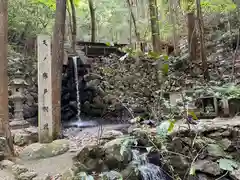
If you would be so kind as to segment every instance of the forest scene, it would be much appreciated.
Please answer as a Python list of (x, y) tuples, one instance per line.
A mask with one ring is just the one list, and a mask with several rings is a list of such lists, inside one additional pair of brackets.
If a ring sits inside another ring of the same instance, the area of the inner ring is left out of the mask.
[(0, 180), (240, 180), (240, 37), (240, 2), (235, 0), (88, 0), (0, 0)]

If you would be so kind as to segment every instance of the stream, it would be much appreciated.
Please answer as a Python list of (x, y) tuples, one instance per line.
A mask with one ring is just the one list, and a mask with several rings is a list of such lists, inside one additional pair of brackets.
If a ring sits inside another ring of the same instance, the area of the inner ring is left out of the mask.
[[(117, 130), (122, 131), (128, 129), (129, 124), (111, 124), (105, 120), (100, 118), (93, 118), (81, 117), (81, 106), (79, 88), (79, 78), (78, 74), (77, 61), (78, 57), (76, 55), (73, 59), (74, 67), (75, 83), (76, 87), (77, 115), (76, 119), (72, 121), (63, 124), (64, 130), (64, 136), (72, 140), (74, 143), (73, 151), (77, 151), (77, 147), (82, 147), (85, 143), (88, 144), (92, 140), (96, 139), (96, 137), (99, 137), (99, 133), (104, 132), (102, 131)], [(149, 153), (141, 153), (137, 150), (132, 150), (132, 163), (137, 166), (140, 173), (140, 180), (171, 180), (166, 174), (159, 166), (149, 163), (147, 155)], [(83, 142), (84, 137), (87, 137), (91, 138)]]

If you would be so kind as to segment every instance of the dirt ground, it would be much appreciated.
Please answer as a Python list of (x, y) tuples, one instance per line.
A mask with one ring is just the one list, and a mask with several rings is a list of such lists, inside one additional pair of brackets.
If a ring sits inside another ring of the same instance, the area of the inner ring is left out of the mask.
[[(48, 174), (52, 176), (55, 176), (62, 173), (72, 166), (72, 158), (76, 153), (78, 151), (86, 145), (92, 143), (96, 143), (99, 135), (99, 127), (90, 127), (92, 128), (88, 128), (81, 130), (77, 128), (70, 128), (64, 131), (65, 135), (67, 135), (69, 140), (70, 140), (70, 149), (67, 153), (57, 156), (49, 158), (37, 160), (27, 161), (22, 161), (21, 159), (17, 159), (16, 162), (23, 165), (29, 169), (34, 171), (37, 172), (39, 177), (43, 177), (44, 175)], [(113, 125), (105, 125), (102, 127), (104, 132), (111, 130), (119, 130), (126, 129), (128, 125), (120, 124), (115, 124), (117, 125), (111, 124)], [(0, 180), (14, 180), (14, 176), (8, 171), (4, 169), (5, 170), (0, 170)]]

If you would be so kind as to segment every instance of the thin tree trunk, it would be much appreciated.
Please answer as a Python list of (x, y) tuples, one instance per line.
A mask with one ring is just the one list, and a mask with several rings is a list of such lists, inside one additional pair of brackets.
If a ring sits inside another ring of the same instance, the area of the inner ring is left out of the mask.
[(129, 11), (129, 44), (132, 45), (132, 21), (131, 14)]
[(200, 34), (200, 52), (202, 63), (202, 65), (204, 77), (205, 80), (209, 81), (210, 79), (208, 68), (207, 60), (205, 52), (204, 35), (204, 26), (203, 22), (202, 13), (201, 9), (200, 0), (196, 0), (197, 15), (199, 28)]
[(129, 8), (129, 9), (131, 16), (134, 27), (134, 30), (137, 41), (140, 42), (140, 33), (139, 33), (137, 28), (136, 19), (133, 12), (132, 8), (132, 4), (131, 4), (130, 0), (127, 0), (127, 1)]
[(173, 38), (174, 54), (177, 55), (178, 53), (178, 49), (177, 44), (178, 44), (177, 40), (176, 25), (176, 18), (175, 5), (173, 4), (173, 0), (169, 0), (169, 9), (171, 22), (173, 29)]
[(75, 7), (73, 1), (74, 0), (70, 0), (70, 3), (72, 12), (71, 16), (72, 14), (72, 33), (71, 31), (72, 37), (72, 43), (71, 41), (72, 45), (72, 49), (73, 53), (76, 53), (76, 35), (77, 31), (76, 20), (76, 12)]
[(152, 39), (153, 51), (156, 52), (160, 52), (159, 41), (160, 40), (159, 35), (160, 34), (159, 31), (158, 16), (157, 5), (157, 1), (155, 0), (149, 0), (149, 8), (151, 24), (152, 35)]
[(197, 41), (196, 32), (195, 21), (195, 17), (194, 12), (188, 12), (187, 15), (188, 31), (188, 46), (190, 61), (192, 62), (196, 60), (197, 59), (196, 57)]
[(64, 34), (66, 37), (66, 31), (68, 34), (67, 33), (69, 42), (73, 41), (72, 40), (72, 30), (73, 32), (72, 22), (71, 13), (69, 8), (69, 4), (68, 3), (66, 9), (68, 16), (66, 14), (66, 18), (65, 27), (67, 28), (67, 32), (65, 28), (65, 34)]
[(8, 156), (13, 156), (14, 154), (13, 141), (9, 127), (9, 121), (8, 112), (9, 114), (8, 107), (8, 85), (7, 64), (7, 60), (8, 42), (8, 38), (7, 40), (8, 34), (8, 11), (7, 13), (8, 7), (8, 1), (6, 0), (0, 0), (0, 137), (4, 137), (6, 138), (6, 142), (5, 155)]
[(53, 123), (54, 121), (53, 128), (53, 137), (54, 139), (59, 138), (61, 131), (61, 90), (62, 70), (62, 66), (64, 58), (64, 39), (65, 29), (66, 9), (66, 0), (56, 0), (56, 6), (55, 23), (53, 36), (52, 55), (52, 92), (53, 112)]
[(91, 19), (91, 42), (95, 42), (96, 40), (96, 33), (95, 35), (96, 31), (96, 23), (95, 14), (95, 10), (93, 4), (93, 0), (88, 0), (90, 13)]

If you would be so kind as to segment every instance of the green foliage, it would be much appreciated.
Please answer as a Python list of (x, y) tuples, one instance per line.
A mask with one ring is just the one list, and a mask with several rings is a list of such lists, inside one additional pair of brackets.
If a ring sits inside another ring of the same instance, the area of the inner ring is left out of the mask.
[(189, 173), (189, 175), (195, 176), (196, 174), (196, 170), (194, 166), (191, 166)]
[[(9, 0), (9, 9), (10, 35), (13, 36), (12, 33), (16, 34), (20, 37), (24, 30), (28, 36), (33, 36), (39, 33), (46, 32), (52, 32), (53, 19), (56, 7), (56, 0)], [(127, 4), (125, 1), (105, 0), (99, 0), (97, 1), (93, 1), (95, 8), (97, 36), (96, 35), (97, 41), (106, 42), (115, 42), (128, 43), (131, 35), (133, 43), (136, 39), (133, 25), (130, 34), (130, 21), (131, 17), (129, 13), (129, 9)], [(91, 21), (88, 4), (88, 0), (73, 0), (76, 8), (77, 22), (77, 39), (90, 40)], [(133, 6), (132, 9), (135, 16), (138, 32), (140, 32), (141, 39), (146, 40), (151, 40), (151, 33), (149, 25), (149, 19), (146, 6), (149, 0), (142, 0), (142, 1)], [(236, 5), (230, 0), (202, 0), (201, 2), (203, 9), (203, 13), (226, 13), (236, 10)], [(169, 21), (169, 1), (162, 1), (159, 10), (159, 26), (161, 39), (165, 39), (172, 38), (172, 25)], [(181, 9), (178, 9), (178, 19), (182, 22), (178, 22), (176, 26), (178, 34), (184, 31), (185, 21), (183, 24), (184, 15), (180, 11), (188, 11), (195, 8), (195, 1), (181, 0)], [(71, 8), (67, 9), (71, 12)], [(69, 0), (68, 1), (68, 8), (69, 6)]]
[(228, 83), (230, 84), (225, 84), (221, 86), (215, 86), (197, 87), (195, 90), (195, 96), (212, 96), (222, 98), (222, 97), (230, 99), (231, 98), (240, 98), (240, 86), (238, 85), (232, 84), (234, 83)]
[(120, 149), (120, 153), (122, 156), (126, 153), (130, 153), (131, 152), (131, 148), (133, 144), (136, 145), (137, 145), (137, 140), (135, 138), (131, 137), (127, 137), (123, 142)]
[[(204, 12), (213, 13), (211, 12), (218, 13), (227, 13), (232, 11), (236, 9), (236, 4), (231, 0), (201, 0), (201, 4), (203, 11)], [(190, 0), (181, 0), (181, 6), (184, 11), (189, 12), (194, 10), (195, 8), (195, 1)]]
[(203, 8), (205, 12), (212, 12), (223, 13), (227, 13), (232, 11), (236, 9), (236, 4), (231, 0), (203, 0), (202, 2), (201, 0), (201, 5)]
[(15, 41), (21, 41), (28, 38), (35, 37), (37, 33), (38, 34), (44, 32), (51, 23), (53, 19), (53, 16), (54, 12), (50, 9), (47, 7), (41, 4), (37, 4), (33, 2), (31, 1), (33, 0), (9, 0), (8, 16), (9, 38), (11, 44), (11, 41), (17, 42)]
[[(42, 4), (48, 7), (53, 10), (56, 10), (56, 0), (34, 0), (32, 1), (38, 4)], [(76, 7), (79, 6), (80, 0), (73, 0), (73, 2)], [(69, 0), (67, 2), (69, 5)]]
[(163, 121), (157, 128), (157, 133), (160, 138), (166, 138), (169, 133), (172, 132), (176, 121), (174, 120), (170, 120), (166, 121)]
[(194, 119), (192, 120), (198, 120), (197, 116), (196, 115), (193, 111), (188, 111), (188, 114), (192, 116), (191, 117)]

